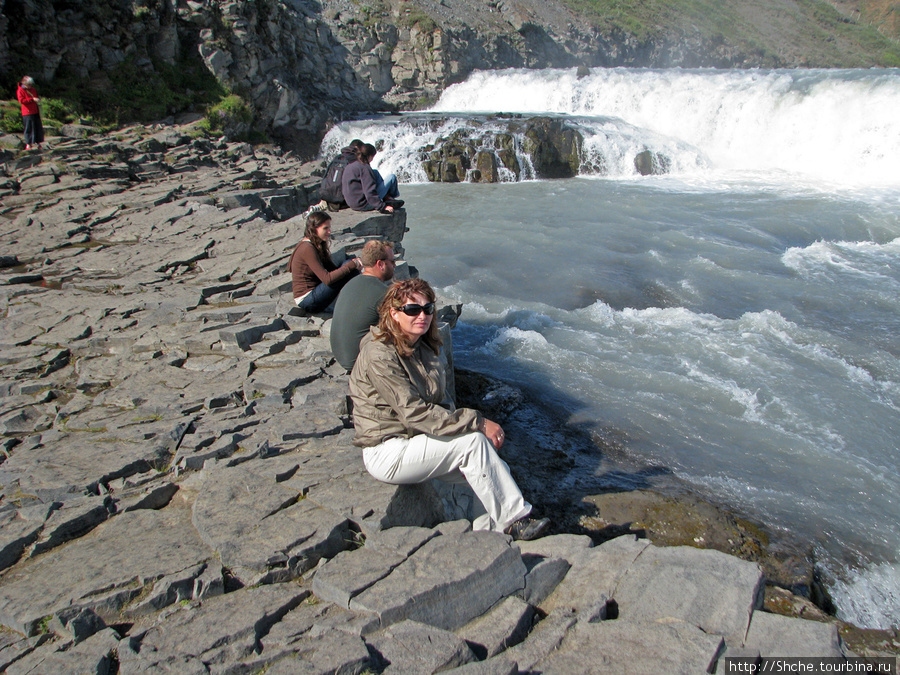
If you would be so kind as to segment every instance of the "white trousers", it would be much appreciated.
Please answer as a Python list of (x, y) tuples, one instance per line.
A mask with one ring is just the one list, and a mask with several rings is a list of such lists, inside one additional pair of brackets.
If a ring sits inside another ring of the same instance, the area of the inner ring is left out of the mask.
[(508, 466), (499, 456), (490, 441), (479, 431), (456, 437), (437, 437), (421, 434), (410, 439), (392, 438), (378, 445), (363, 450), (364, 463), (369, 473), (378, 480), (394, 485), (420, 483), (432, 479), (439, 479), (452, 483), (468, 482), (484, 509), (479, 511), (473, 521), (473, 529), (502, 531), (510, 524), (528, 515), (533, 507), (526, 501), (511, 475)]

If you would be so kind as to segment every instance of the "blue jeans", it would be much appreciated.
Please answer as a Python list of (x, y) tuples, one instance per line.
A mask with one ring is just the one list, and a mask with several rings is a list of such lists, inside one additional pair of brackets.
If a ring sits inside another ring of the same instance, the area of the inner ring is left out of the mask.
[(378, 171), (373, 169), (376, 185), (376, 190), (380, 199), (385, 200), (386, 197), (395, 198), (399, 198), (399, 190), (397, 178), (393, 173), (389, 174), (385, 180)]
[(354, 271), (353, 273), (342, 279), (330, 285), (321, 283), (311, 291), (298, 303), (298, 307), (309, 313), (325, 312), (330, 313), (333, 311), (333, 304), (337, 298), (340, 291), (345, 284), (360, 272)]

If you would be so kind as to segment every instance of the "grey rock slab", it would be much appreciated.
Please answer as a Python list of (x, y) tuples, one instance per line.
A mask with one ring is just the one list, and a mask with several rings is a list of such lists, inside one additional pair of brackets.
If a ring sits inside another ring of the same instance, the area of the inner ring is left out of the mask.
[(636, 623), (621, 620), (579, 624), (569, 632), (557, 650), (538, 662), (533, 668), (546, 675), (571, 675), (603, 672), (636, 674), (682, 673), (686, 675), (709, 672), (725, 644), (721, 636), (707, 634), (693, 625), (681, 623)]
[(577, 619), (573, 611), (566, 609), (556, 609), (536, 625), (525, 640), (502, 653), (502, 657), (518, 664), (522, 672), (530, 672), (535, 664), (556, 650), (562, 642), (571, 628), (576, 625)]
[(275, 322), (265, 324), (251, 325), (247, 323), (243, 323), (236, 326), (223, 328), (218, 331), (217, 337), (226, 345), (245, 351), (249, 350), (253, 344), (261, 340), (264, 333), (269, 331), (282, 330), (283, 326), (280, 319)]
[(461, 535), (472, 531), (472, 523), (467, 520), (450, 520), (437, 525), (434, 529), (442, 535), (453, 536)]
[(263, 652), (268, 650), (276, 653), (280, 650), (295, 643), (309, 633), (314, 633), (332, 632), (323, 626), (335, 619), (339, 622), (352, 614), (343, 610), (328, 602), (322, 602), (314, 596), (307, 596), (302, 602), (283, 616), (280, 621), (273, 625), (260, 641)]
[(348, 380), (343, 377), (339, 379), (320, 378), (296, 388), (291, 399), (291, 403), (295, 408), (308, 405), (326, 409), (338, 415), (348, 415), (348, 393), (349, 389)]
[[(313, 406), (297, 409), (285, 402), (281, 394), (271, 394), (252, 400), (258, 409), (265, 410), (274, 417), (265, 427), (269, 441), (278, 446), (297, 440), (322, 438), (339, 434), (345, 429), (344, 420), (334, 412)], [(275, 413), (282, 413), (275, 418)]]
[(213, 555), (190, 524), (190, 515), (187, 509), (170, 507), (161, 511), (141, 510), (115, 516), (85, 536), (62, 547), (49, 556), (42, 556), (24, 563), (9, 571), (0, 583), (0, 624), (24, 634), (31, 634), (41, 619), (67, 607), (88, 607), (106, 620), (115, 619), (123, 606), (155, 580), (207, 561)]
[(284, 293), (288, 293), (292, 291), (292, 277), (290, 273), (282, 273), (275, 276), (270, 276), (260, 281), (257, 285), (254, 293), (259, 296), (269, 296), (273, 297)]
[(0, 416), (0, 434), (32, 433), (51, 428), (56, 411), (50, 407), (29, 405)]
[(304, 337), (312, 337), (319, 336), (325, 321), (322, 317), (298, 314), (303, 311), (296, 307), (291, 298), (290, 303), (293, 307), (288, 306), (289, 312), (280, 312), (282, 318), (288, 329), (298, 333)]
[(312, 591), (317, 597), (334, 603), (348, 609), (351, 599), (383, 578), (407, 558), (396, 553), (372, 550), (367, 546), (359, 549), (343, 551), (317, 568), (312, 584)]
[[(569, 554), (569, 561), (572, 567), (554, 591), (539, 607), (548, 613), (558, 608), (572, 610), (577, 612), (594, 607), (610, 598), (620, 579), (635, 561), (650, 544), (648, 540), (639, 540), (632, 535), (626, 535), (604, 543), (600, 546)], [(531, 546), (532, 542), (522, 542), (523, 550), (547, 550)]]
[[(199, 590), (198, 581), (208, 569), (221, 577), (221, 567), (214, 564), (201, 563), (162, 577), (154, 582), (151, 589), (143, 593), (139, 599), (129, 605), (125, 611), (126, 616), (132, 617), (152, 613), (176, 603), (190, 600), (198, 597), (194, 592)], [(203, 583), (218, 586), (221, 582), (217, 583), (207, 575)], [(204, 597), (212, 595), (218, 595), (222, 593), (207, 593)]]
[(265, 664), (265, 673), (360, 673), (373, 669), (374, 664), (365, 643), (357, 631), (348, 628), (354, 619), (351, 613), (343, 611), (328, 603), (312, 602), (312, 596), (287, 614), (260, 640), (261, 650), (256, 660), (244, 664), (259, 669)]
[(305, 636), (290, 646), (288, 654), (274, 661), (266, 660), (266, 651), (259, 657), (254, 665), (264, 662), (266, 675), (323, 675), (329, 673), (337, 673), (349, 675), (372, 672), (373, 660), (365, 643), (362, 638), (337, 631), (329, 633)]
[(427, 674), (440, 672), (475, 661), (476, 657), (463, 640), (451, 632), (414, 621), (406, 620), (387, 628), (382, 634), (367, 637), (366, 641), (381, 654), (382, 658), (389, 664), (383, 673), (418, 673)]
[(765, 580), (758, 564), (745, 561), (718, 551), (697, 549), (690, 547), (661, 547), (649, 546), (633, 563), (618, 584), (612, 595), (618, 606), (619, 620), (636, 621), (649, 621), (680, 620), (698, 627), (707, 633), (729, 636), (746, 634), (752, 612), (761, 607)]
[(481, 659), (490, 658), (525, 639), (531, 629), (535, 616), (534, 607), (514, 596), (506, 598), (490, 611), (458, 630), (457, 635), (468, 642), (474, 653)]
[(174, 483), (167, 481), (162, 481), (150, 486), (142, 486), (123, 491), (115, 495), (115, 510), (120, 513), (139, 509), (159, 509), (165, 507), (178, 491), (178, 486)]
[(102, 675), (113, 672), (114, 656), (119, 644), (119, 637), (113, 629), (104, 629), (81, 642), (75, 644), (67, 643), (54, 643), (40, 647), (22, 659), (10, 665), (5, 672), (9, 675), (33, 675), (37, 673), (52, 673), (56, 675), (83, 675), (87, 673), (96, 673)]
[(481, 615), (502, 598), (517, 592), (524, 587), (525, 568), (518, 551), (505, 535), (491, 532), (470, 532), (460, 535), (443, 535), (429, 541), (389, 575), (351, 600), (350, 609), (376, 613), (384, 627), (406, 619), (410, 619), (448, 630), (456, 629)]
[(18, 633), (6, 632), (0, 636), (0, 672), (6, 673), (9, 666), (49, 641), (54, 637), (47, 633), (31, 637), (22, 638)]
[(283, 483), (306, 494), (309, 499), (348, 518), (357, 524), (367, 536), (380, 530), (400, 526), (429, 528), (444, 520), (445, 515), (441, 501), (431, 484), (393, 486), (377, 481), (366, 471), (362, 461), (361, 451), (350, 444), (353, 432), (344, 429), (339, 435), (316, 441), (311, 438), (309, 448), (303, 454), (299, 470)]
[(36, 540), (43, 527), (43, 522), (37, 522), (23, 518), (16, 510), (0, 511), (0, 571), (16, 563), (22, 555), (26, 547)]
[(523, 555), (523, 560), (528, 570), (525, 580), (525, 587), (523, 591), (523, 599), (531, 605), (539, 605), (552, 593), (568, 572), (571, 566), (569, 562), (562, 558), (548, 558), (530, 555)]
[(293, 584), (276, 584), (243, 589), (199, 602), (191, 603), (168, 615), (139, 637), (139, 657), (150, 670), (158, 665), (190, 657), (218, 666), (239, 662), (255, 653), (264, 637), (272, 627), (307, 597), (308, 592)]
[(393, 552), (406, 557), (412, 554), (428, 541), (439, 535), (437, 531), (429, 528), (419, 527), (392, 527), (392, 528), (374, 532), (367, 536), (365, 542), (366, 547), (380, 551)]
[(532, 541), (521, 541), (517, 543), (523, 555), (532, 555), (544, 557), (562, 558), (570, 562), (579, 557), (583, 551), (591, 548), (595, 545), (588, 535), (563, 534), (546, 536)]
[(743, 644), (743, 648), (758, 652), (761, 657), (842, 657), (841, 641), (837, 625), (755, 611), (752, 617), (749, 630)]
[(203, 468), (207, 460), (227, 458), (232, 456), (240, 450), (242, 441), (248, 437), (244, 434), (226, 434), (217, 438), (213, 438), (211, 442), (199, 444), (182, 444), (176, 453), (173, 463), (182, 469), (191, 470), (198, 470)]
[(501, 656), (483, 661), (470, 663), (453, 669), (442, 672), (448, 675), (517, 675), (520, 673), (517, 663), (513, 661), (512, 662)]
[(33, 546), (30, 553), (32, 557), (40, 554), (73, 539), (83, 535), (105, 521), (110, 515), (106, 499), (102, 497), (86, 497), (67, 501), (51, 514), (45, 523), (40, 536)]
[(348, 520), (305, 499), (296, 491), (247, 469), (245, 463), (236, 467), (214, 467), (204, 470), (193, 507), (193, 523), (204, 540), (219, 553), (223, 564), (246, 584), (286, 580), (297, 576), (316, 565), (321, 557), (331, 558), (348, 546), (351, 540)]
[(106, 628), (106, 624), (101, 617), (92, 610), (87, 608), (70, 607), (62, 609), (54, 614), (48, 625), (48, 630), (56, 635), (60, 636), (65, 640), (70, 640), (77, 643)]
[(283, 363), (278, 367), (258, 367), (244, 384), (244, 394), (247, 401), (252, 400), (255, 396), (278, 393), (289, 396), (293, 393), (294, 389), (302, 386), (322, 376), (322, 371), (317, 365), (303, 363), (294, 358), (291, 362)]
[(92, 433), (82, 432), (64, 434), (61, 438), (45, 443), (26, 452), (16, 452), (0, 466), (0, 484), (7, 485), (15, 483), (25, 494), (54, 495), (60, 492), (71, 492), (96, 491), (98, 485), (115, 478), (148, 471), (152, 468), (167, 465), (170, 459), (169, 449), (163, 444), (151, 440), (143, 442), (104, 431)]

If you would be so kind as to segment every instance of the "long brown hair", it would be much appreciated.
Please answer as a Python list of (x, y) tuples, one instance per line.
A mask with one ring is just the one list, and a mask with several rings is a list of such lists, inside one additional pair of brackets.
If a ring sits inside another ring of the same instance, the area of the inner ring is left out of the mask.
[(331, 216), (327, 213), (323, 211), (318, 211), (311, 214), (307, 217), (304, 238), (308, 239), (317, 252), (322, 263), (332, 263), (328, 241), (321, 239), (317, 233), (317, 229), (326, 222), (331, 221)]
[[(379, 320), (376, 338), (387, 344), (393, 345), (402, 357), (408, 357), (414, 352), (413, 345), (409, 344), (405, 335), (391, 315), (391, 310), (401, 308), (415, 294), (419, 294), (427, 298), (428, 302), (435, 302), (436, 296), (430, 285), (422, 279), (415, 278), (398, 281), (390, 286), (379, 306)], [(437, 355), (442, 344), (437, 325), (436, 315), (432, 315), (432, 320), (428, 330), (420, 339)]]

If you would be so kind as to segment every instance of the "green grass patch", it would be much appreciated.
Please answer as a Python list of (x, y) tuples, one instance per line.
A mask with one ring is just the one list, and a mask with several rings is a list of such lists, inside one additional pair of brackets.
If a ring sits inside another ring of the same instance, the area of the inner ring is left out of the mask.
[(227, 91), (206, 68), (199, 56), (193, 56), (173, 65), (154, 60), (152, 68), (140, 67), (130, 58), (107, 72), (97, 74), (88, 81), (68, 75), (61, 67), (59, 76), (48, 85), (71, 112), (78, 117), (88, 117), (101, 125), (115, 126), (132, 122), (147, 122), (159, 120), (171, 114), (213, 104), (227, 95)]
[[(781, 45), (772, 43), (779, 38), (766, 34), (766, 26), (752, 23), (740, 12), (742, 0), (562, 0), (565, 4), (601, 31), (607, 33), (619, 31), (633, 35), (643, 42), (666, 35), (671, 39), (687, 36), (698, 36), (713, 44), (729, 44), (751, 54), (757, 54), (774, 62)], [(800, 49), (809, 53), (814, 60), (824, 60), (847, 67), (873, 65), (894, 66), (900, 61), (900, 45), (886, 38), (873, 27), (859, 24), (844, 17), (829, 4), (820, 0), (797, 0), (796, 4), (772, 7), (765, 21), (775, 21), (781, 11), (782, 25), (771, 24), (776, 36), (781, 28), (782, 39), (799, 39), (807, 44)], [(858, 46), (856, 55), (846, 55), (836, 47), (828, 44), (835, 36)], [(816, 46), (825, 48), (814, 55)]]

